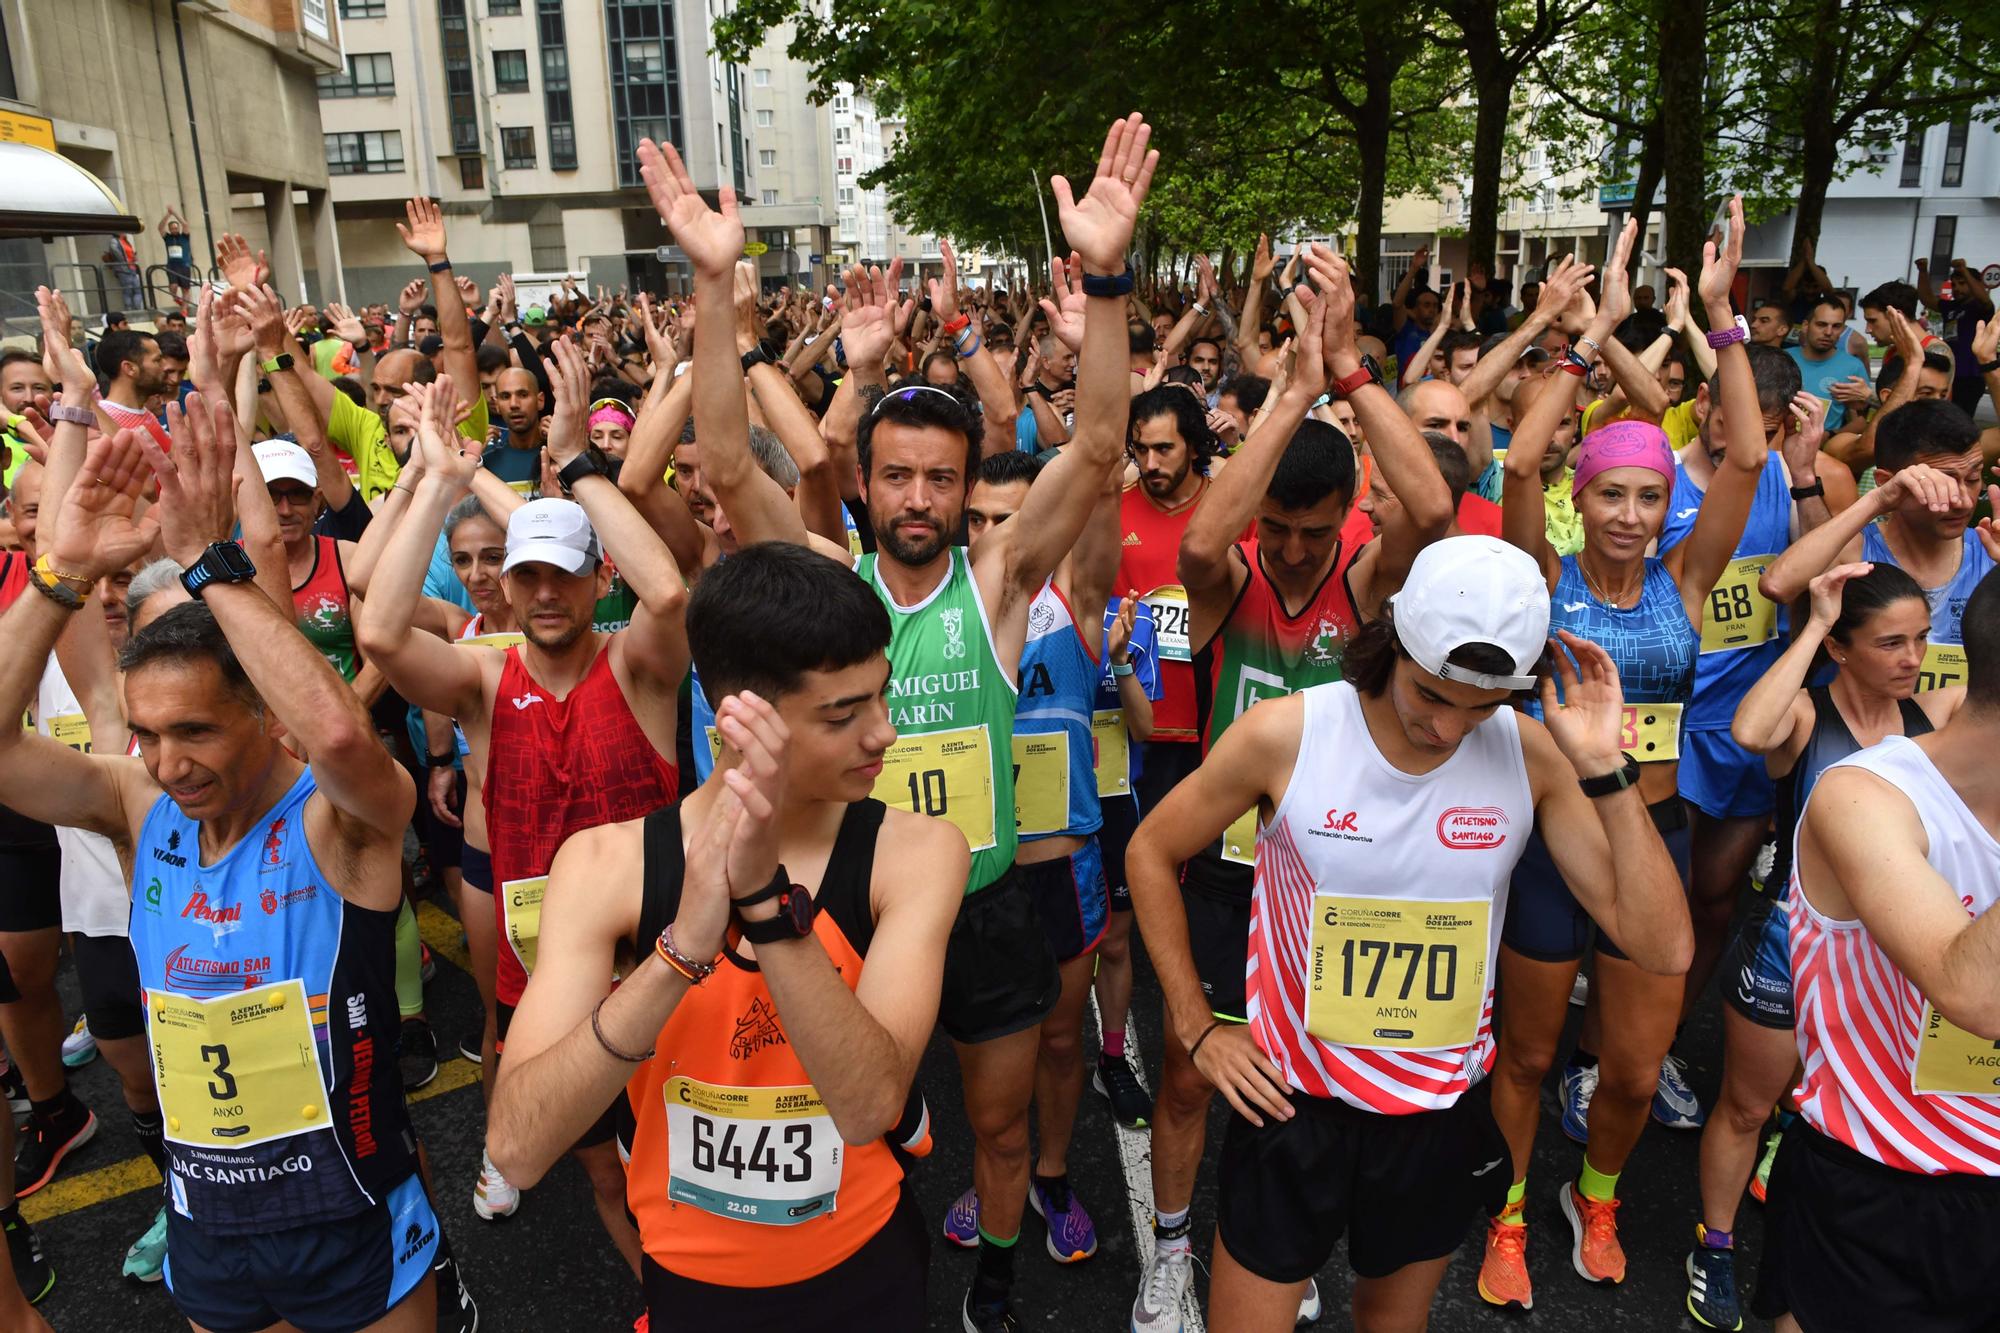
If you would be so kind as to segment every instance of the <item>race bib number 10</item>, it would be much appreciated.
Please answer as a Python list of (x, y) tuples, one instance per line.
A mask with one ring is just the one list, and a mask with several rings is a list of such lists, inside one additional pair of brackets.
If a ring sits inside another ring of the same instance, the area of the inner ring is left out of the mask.
[(882, 772), (877, 776), (872, 795), (888, 805), (947, 820), (959, 828), (974, 853), (995, 846), (995, 802), (990, 739), (986, 727), (977, 726), (899, 738), (884, 755)]
[(1926, 1001), (1922, 1012), (1917, 1054), (1912, 1073), (1912, 1093), (2000, 1097), (2000, 1043), (1981, 1038), (1946, 1019)]
[(311, 1012), (303, 982), (291, 979), (205, 1001), (151, 989), (146, 998), (155, 1069), (167, 1137), (180, 1144), (201, 1147), (244, 1147), (327, 1127), (326, 1092), (316, 1051)]
[(1439, 1050), (1469, 1046), (1476, 1037), (1487, 990), (1488, 900), (1430, 901), (1320, 894), (1315, 896), (1307, 972), (1306, 1029), (1319, 1039), (1342, 1046), (1402, 1050)]
[(703, 1083), (683, 1076), (671, 1078), (663, 1086), (669, 1138), (669, 1199), (729, 1218), (774, 1226), (796, 1225), (835, 1211), (844, 1153), (843, 1143), (814, 1087), (729, 1087)]

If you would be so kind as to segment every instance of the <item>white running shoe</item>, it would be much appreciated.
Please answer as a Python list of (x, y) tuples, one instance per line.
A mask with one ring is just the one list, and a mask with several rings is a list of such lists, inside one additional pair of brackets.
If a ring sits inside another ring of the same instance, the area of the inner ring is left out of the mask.
[(1312, 1324), (1320, 1318), (1323, 1308), (1320, 1293), (1315, 1279), (1309, 1279), (1308, 1287), (1302, 1299), (1294, 1325), (1300, 1327)]
[(89, 1029), (85, 1018), (79, 1016), (71, 1033), (66, 1036), (61, 1045), (61, 1061), (66, 1068), (75, 1069), (87, 1064), (97, 1056), (96, 1039)]
[(1189, 1248), (1162, 1250), (1156, 1243), (1142, 1275), (1141, 1287), (1132, 1308), (1131, 1333), (1184, 1333), (1183, 1302), (1192, 1280), (1192, 1254)]
[(520, 1191), (503, 1177), (483, 1150), (479, 1177), (475, 1185), (473, 1204), (475, 1213), (485, 1221), (513, 1215), (518, 1209), (521, 1201)]
[(1569, 1004), (1574, 1007), (1584, 1007), (1587, 1003), (1590, 985), (1590, 980), (1587, 974), (1580, 970), (1573, 981), (1572, 988), (1569, 999)]

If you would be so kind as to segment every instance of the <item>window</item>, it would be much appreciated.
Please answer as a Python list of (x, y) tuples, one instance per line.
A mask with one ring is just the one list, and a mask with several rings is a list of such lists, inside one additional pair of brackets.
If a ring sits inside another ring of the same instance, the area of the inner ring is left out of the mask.
[(836, 168), (838, 174), (852, 175), (854, 168), (854, 159), (850, 156), (837, 157)]
[(1951, 261), (1956, 245), (1956, 230), (1958, 218), (1954, 215), (1937, 215), (1934, 221), (1934, 231), (1929, 263), (1932, 273), (1949, 273)]
[(506, 169), (528, 169), (536, 166), (536, 151), (533, 127), (501, 128), (503, 164)]
[(760, 109), (755, 112), (755, 123), (758, 128), (771, 128), (774, 124), (774, 114), (772, 110), (766, 109)]
[(342, 19), (384, 18), (386, 12), (386, 0), (340, 0), (338, 11)]
[(493, 50), (494, 71), (497, 90), (501, 92), (524, 92), (529, 90), (529, 76), (526, 50)]
[(1969, 129), (1969, 117), (1962, 112), (1960, 116), (1949, 124), (1940, 184), (1946, 188), (1962, 187)]
[(834, 141), (836, 145), (846, 145), (851, 143), (852, 137), (851, 127), (846, 126), (837, 126), (834, 130)]
[(453, 152), (463, 155), (477, 154), (482, 147), (465, 0), (438, 0), (442, 54)]
[[(614, 130), (614, 149), (619, 185), (627, 187), (641, 185), (636, 150), (641, 139), (679, 143), (682, 137), (681, 112), (673, 14), (665, 0), (604, 0)], [(718, 128), (718, 148), (731, 136)], [(540, 0), (560, 10), (562, 0)]]
[(832, 103), (832, 109), (837, 114), (845, 114), (849, 112), (851, 105), (851, 100), (848, 95), (842, 94), (834, 97)]
[(562, 0), (537, 0), (536, 7), (538, 37), (551, 169), (574, 170), (578, 164), (576, 148)]
[(484, 189), (483, 176), (483, 158), (470, 156), (458, 158), (458, 163), (462, 189), (470, 191), (479, 191)]
[(0, 97), (15, 99), (19, 95), (12, 63), (11, 49), (4, 9), (0, 9)]
[(373, 54), (349, 54), (345, 69), (340, 73), (321, 76), (318, 81), (318, 94), (324, 98), (334, 98), (393, 95), (394, 85), (391, 55), (386, 53)]
[(758, 152), (759, 167), (772, 168), (777, 167), (777, 155), (774, 149), (765, 149)]
[(776, 205), (779, 201), (779, 192), (774, 189), (763, 189), (760, 193), (760, 203), (767, 206)]
[(488, 16), (518, 16), (521, 12), (521, 0), (488, 0), (487, 9)]
[(1916, 188), (1921, 185), (1924, 131), (1921, 127), (1912, 127), (1905, 142), (1901, 169), (1900, 188)]
[(843, 186), (837, 188), (837, 205), (843, 207), (853, 207), (856, 201), (856, 192), (853, 186)]
[(753, 71), (753, 83), (755, 87), (769, 87), (771, 71), (767, 68), (758, 68)]
[(323, 134), (328, 172), (333, 175), (373, 174), (397, 172), (405, 168), (401, 136), (399, 131), (333, 133)]

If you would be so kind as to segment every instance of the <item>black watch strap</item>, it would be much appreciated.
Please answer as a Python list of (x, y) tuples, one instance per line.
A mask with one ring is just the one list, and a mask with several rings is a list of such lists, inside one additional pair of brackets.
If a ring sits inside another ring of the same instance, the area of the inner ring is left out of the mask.
[(1614, 772), (1596, 777), (1579, 779), (1579, 784), (1586, 797), (1593, 798), (1613, 795), (1637, 784), (1640, 770), (1637, 760), (1627, 753), (1623, 766)]
[(243, 583), (254, 579), (257, 571), (239, 542), (213, 542), (195, 563), (181, 574), (181, 584), (192, 599), (200, 602), (206, 589), (216, 584)]
[(774, 364), (774, 359), (768, 349), (760, 343), (741, 356), (740, 361), (742, 370), (746, 373), (754, 366), (761, 364)]
[(1789, 489), (1790, 497), (1795, 501), (1800, 501), (1811, 498), (1825, 496), (1825, 488), (1823, 479), (1816, 476), (1810, 485), (1802, 486), (1794, 486)]
[(587, 449), (562, 467), (558, 473), (558, 481), (565, 494), (570, 493), (575, 485), (586, 477), (603, 475), (603, 469)]
[(781, 863), (776, 869), (773, 877), (765, 886), (746, 896), (732, 901), (732, 910), (757, 904), (776, 897), (792, 886), (789, 874)]
[(2000, 371), (2000, 357), (1993, 360), (1979, 363), (1977, 369), (1982, 375)]
[(427, 754), (426, 759), (426, 767), (433, 770), (454, 768), (458, 757), (455, 751), (450, 751), (440, 754)]

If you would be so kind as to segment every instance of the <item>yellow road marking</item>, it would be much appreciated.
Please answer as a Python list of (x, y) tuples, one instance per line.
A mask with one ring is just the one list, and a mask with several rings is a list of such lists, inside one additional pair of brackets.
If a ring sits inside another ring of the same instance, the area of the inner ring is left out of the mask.
[(456, 919), (428, 900), (417, 906), (417, 917), (421, 938), (434, 954), (451, 962), (469, 977), (471, 973), (469, 956), (461, 941), (462, 927)]
[[(35, 1195), (21, 1202), (22, 1217), (32, 1225), (143, 1190), (159, 1190), (162, 1179), (148, 1157), (137, 1155), (118, 1162), (54, 1181)], [(410, 1103), (418, 1103), (478, 1083), (481, 1067), (457, 1057), (441, 1062), (436, 1079), (407, 1098)]]

